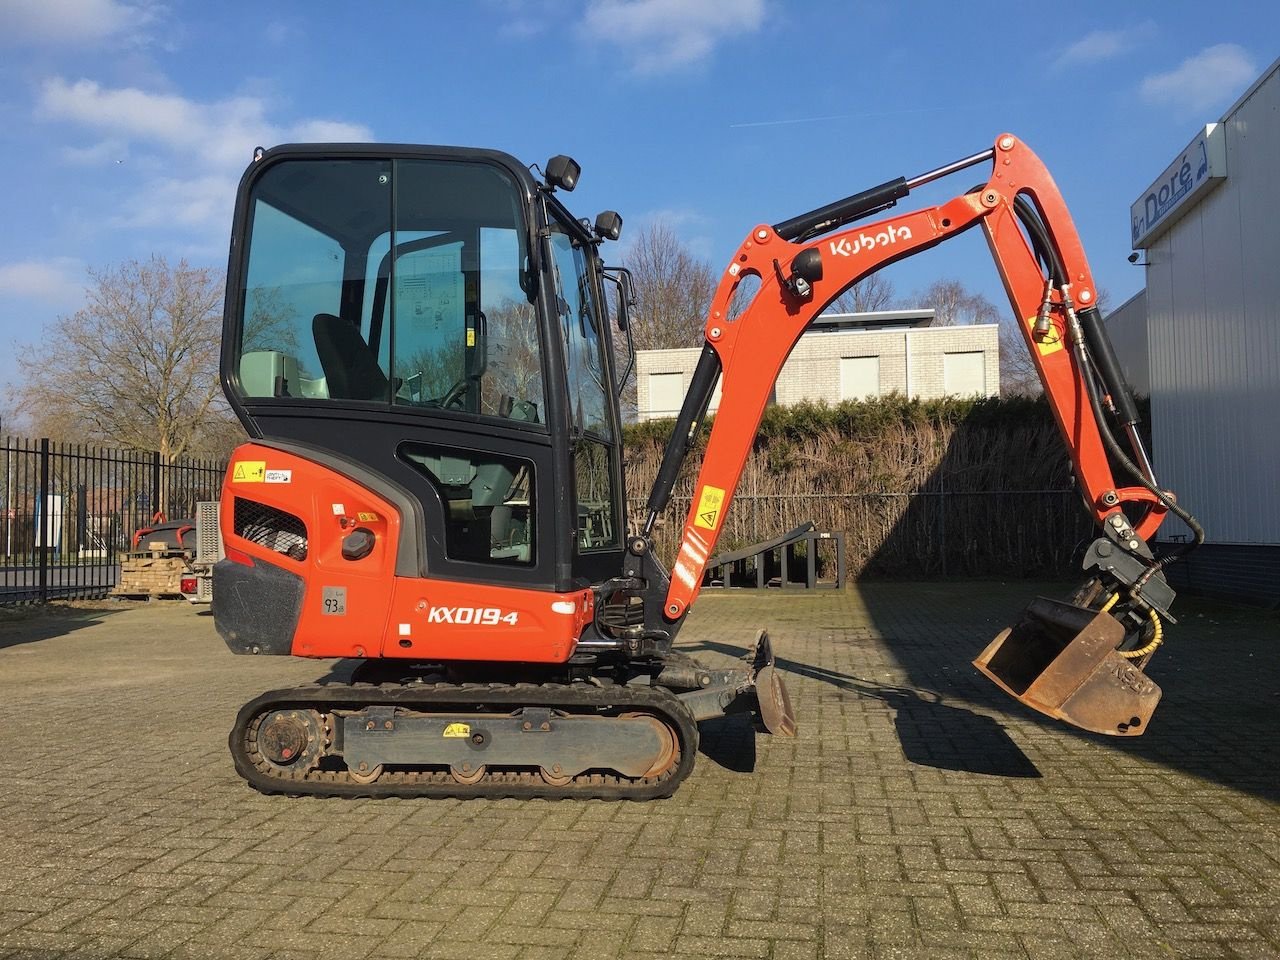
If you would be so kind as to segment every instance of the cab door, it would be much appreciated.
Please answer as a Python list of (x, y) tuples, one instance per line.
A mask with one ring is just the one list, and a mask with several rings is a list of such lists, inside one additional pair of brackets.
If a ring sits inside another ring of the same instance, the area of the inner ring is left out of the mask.
[(626, 533), (620, 435), (611, 347), (593, 237), (552, 202), (547, 203), (549, 265), (553, 276), (553, 320), (564, 356), (564, 373), (568, 412), (571, 489), (567, 505), (573, 524), (573, 574), (597, 582), (619, 574)]

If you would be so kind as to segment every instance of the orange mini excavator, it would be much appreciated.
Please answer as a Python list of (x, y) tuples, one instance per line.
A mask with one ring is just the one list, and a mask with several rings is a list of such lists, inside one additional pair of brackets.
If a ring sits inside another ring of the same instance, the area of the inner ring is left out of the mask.
[[(1138, 418), (1095, 305), (1097, 292), (1065, 204), (1042, 162), (1016, 137), (1002, 134), (991, 148), (911, 179), (900, 178), (780, 223), (752, 228), (726, 267), (711, 305), (700, 358), (642, 517), (626, 518), (613, 331), (626, 331), (633, 286), (625, 270), (605, 266), (600, 249), (622, 229), (617, 213), (579, 221), (561, 203), (581, 172), (569, 157), (555, 156), (538, 176), (503, 152), (415, 145), (288, 145), (257, 152), (239, 187), (229, 265), (221, 374), (226, 395), (252, 439), (236, 450), (225, 479), (221, 512), (226, 558), (215, 567), (214, 614), (219, 632), (233, 652), (359, 660), (350, 681), (272, 691), (243, 706), (229, 738), (236, 769), (256, 790), (294, 794), (650, 798), (670, 795), (692, 769), (701, 719), (753, 711), (772, 733), (794, 735), (792, 708), (764, 633), (738, 668), (709, 667), (672, 647), (701, 583), (776, 376), (807, 325), (844, 290), (874, 270), (982, 226), (1100, 533), (1084, 559), (1089, 581), (1068, 604), (1039, 599), (979, 656), (976, 666), (1024, 704), (1095, 732), (1131, 735), (1143, 732), (1161, 692), (1143, 673), (1174, 597), (1148, 544), (1168, 511), (1200, 528), (1157, 482), (1136, 430)], [(653, 555), (651, 536), (720, 377), (723, 392), (671, 571)], [(980, 164), (991, 168), (987, 182), (941, 205), (848, 228), (848, 224), (890, 208), (920, 185)], [(747, 276), (759, 285), (741, 313), (729, 306)], [(1118, 486), (1111, 463), (1133, 478)]]

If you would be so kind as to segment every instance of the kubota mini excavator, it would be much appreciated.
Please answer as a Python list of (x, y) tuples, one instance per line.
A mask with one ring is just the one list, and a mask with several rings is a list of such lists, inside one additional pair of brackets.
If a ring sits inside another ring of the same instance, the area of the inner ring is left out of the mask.
[[(1039, 599), (974, 662), (1021, 703), (1098, 733), (1133, 735), (1144, 731), (1161, 691), (1144, 673), (1174, 597), (1148, 544), (1167, 511), (1200, 528), (1157, 482), (1136, 430), (1138, 418), (1095, 305), (1097, 291), (1063, 199), (1039, 159), (1016, 137), (1002, 134), (991, 148), (911, 179), (900, 178), (780, 223), (754, 227), (732, 257), (711, 303), (702, 352), (643, 515), (627, 527), (612, 327), (628, 332), (629, 274), (604, 266), (600, 250), (622, 227), (612, 211), (590, 222), (573, 217), (560, 200), (580, 176), (573, 160), (556, 156), (539, 176), (503, 152), (410, 145), (289, 145), (257, 152), (239, 187), (230, 255), (221, 376), (227, 397), (253, 440), (236, 450), (225, 479), (221, 511), (226, 558), (215, 567), (214, 615), (232, 652), (360, 660), (351, 681), (271, 691), (242, 707), (229, 739), (237, 771), (257, 790), (295, 794), (650, 798), (670, 795), (692, 769), (701, 719), (752, 710), (772, 733), (795, 734), (795, 718), (764, 633), (739, 668), (712, 668), (672, 648), (714, 548), (776, 376), (806, 326), (845, 289), (880, 267), (982, 226), (1100, 533), (1084, 559), (1089, 581), (1069, 604)], [(653, 555), (651, 538), (719, 377), (723, 390), (671, 572)], [(987, 182), (940, 205), (848, 228), (937, 178), (989, 164)], [(729, 307), (746, 276), (759, 285), (741, 313)], [(606, 320), (606, 285), (616, 287), (617, 316)], [(1133, 478), (1126, 487), (1113, 480), (1112, 461)]]

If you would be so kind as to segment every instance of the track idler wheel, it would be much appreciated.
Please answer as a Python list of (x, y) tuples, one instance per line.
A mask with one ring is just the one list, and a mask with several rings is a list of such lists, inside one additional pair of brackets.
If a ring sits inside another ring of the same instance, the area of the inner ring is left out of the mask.
[(1038, 597), (1015, 624), (1001, 632), (973, 663), (979, 671), (1020, 702), (1044, 714), (1092, 732), (1115, 736), (1137, 736), (1144, 732), (1162, 694), (1159, 686), (1116, 650), (1125, 638), (1125, 627), (1110, 614)]

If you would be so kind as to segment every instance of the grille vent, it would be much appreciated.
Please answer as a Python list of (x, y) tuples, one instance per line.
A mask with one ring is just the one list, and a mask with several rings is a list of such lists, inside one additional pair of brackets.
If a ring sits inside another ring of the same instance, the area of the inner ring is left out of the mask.
[(306, 559), (308, 543), (305, 525), (300, 518), (274, 507), (243, 498), (235, 498), (234, 531), (236, 535), (297, 560)]
[(197, 503), (197, 542), (196, 561), (200, 563), (214, 563), (224, 557), (219, 526), (220, 501), (202, 501)]

